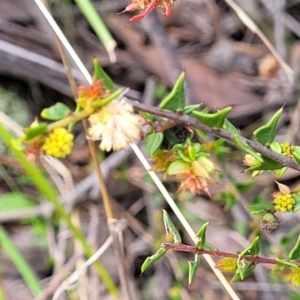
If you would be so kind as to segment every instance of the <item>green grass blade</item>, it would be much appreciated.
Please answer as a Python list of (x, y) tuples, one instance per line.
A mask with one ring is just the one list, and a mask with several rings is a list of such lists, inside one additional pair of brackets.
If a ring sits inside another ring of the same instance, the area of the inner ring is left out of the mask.
[[(54, 205), (56, 212), (61, 219), (65, 221), (70, 230), (74, 236), (81, 244), (86, 255), (90, 258), (93, 254), (93, 249), (90, 247), (80, 229), (75, 226), (72, 222), (70, 216), (61, 203), (59, 199), (58, 195), (56, 191), (43, 175), (38, 168), (37, 168), (30, 162), (27, 159), (16, 140), (11, 135), (0, 122), (0, 137), (3, 141), (8, 147), (12, 153), (23, 167), (28, 175), (34, 183), (39, 191)], [(100, 277), (110, 293), (114, 295), (118, 295), (118, 290), (116, 286), (105, 268), (99, 260), (95, 262), (95, 266), (98, 272)]]
[(1, 246), (5, 251), (11, 260), (22, 277), (24, 281), (33, 295), (34, 296), (36, 296), (41, 293), (42, 289), (41, 284), (40, 286), (39, 281), (35, 274), (22, 255), (13, 243), (2, 227), (0, 227), (0, 244)]
[(115, 62), (116, 58), (114, 50), (116, 46), (116, 42), (112, 36), (108, 29), (102, 20), (97, 11), (90, 0), (75, 0), (76, 3), (81, 10), (83, 14), (86, 18), (91, 26), (106, 49), (109, 55), (111, 62)]

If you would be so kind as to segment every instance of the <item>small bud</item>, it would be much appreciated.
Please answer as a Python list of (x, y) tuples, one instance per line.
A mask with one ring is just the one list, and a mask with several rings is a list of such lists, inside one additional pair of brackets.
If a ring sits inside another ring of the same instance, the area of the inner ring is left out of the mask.
[(279, 222), (277, 218), (274, 214), (270, 213), (267, 213), (263, 216), (261, 224), (262, 229), (268, 233), (272, 233), (273, 232), (278, 228), (279, 224)]

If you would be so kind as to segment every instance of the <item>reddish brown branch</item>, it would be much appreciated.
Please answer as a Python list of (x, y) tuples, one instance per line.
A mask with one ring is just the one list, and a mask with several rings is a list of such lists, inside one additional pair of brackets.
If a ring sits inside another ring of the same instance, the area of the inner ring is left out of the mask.
[[(196, 119), (187, 115), (181, 115), (177, 113), (160, 109), (160, 108), (148, 106), (134, 101), (129, 101), (137, 111), (143, 111), (175, 121), (178, 124), (184, 125), (188, 127), (196, 128), (204, 131), (217, 137), (222, 138), (234, 144), (235, 144), (233, 134), (223, 129), (214, 129), (202, 123)], [(248, 145), (257, 152), (263, 155), (276, 161), (285, 166), (300, 172), (300, 166), (292, 159), (288, 157), (274, 151), (266, 147), (258, 142), (247, 139), (239, 135), (239, 140), (246, 145)]]
[[(238, 254), (225, 252), (217, 250), (198, 249), (197, 247), (183, 244), (179, 244), (163, 243), (162, 246), (167, 250), (169, 250), (187, 252), (200, 255), (205, 254), (207, 254), (211, 256), (221, 257), (232, 258), (236, 258), (236, 259), (240, 258)], [(243, 256), (242, 258), (254, 264), (279, 264), (279, 262), (275, 259), (257, 256), (250, 256), (246, 255), (248, 256)]]

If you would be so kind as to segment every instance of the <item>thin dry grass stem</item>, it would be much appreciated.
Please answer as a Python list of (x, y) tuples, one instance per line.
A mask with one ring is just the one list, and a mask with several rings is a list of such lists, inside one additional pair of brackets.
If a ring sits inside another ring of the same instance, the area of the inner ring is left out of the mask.
[(74, 255), (69, 260), (63, 267), (61, 270), (61, 272), (52, 277), (48, 283), (47, 282), (47, 286), (40, 295), (35, 298), (34, 300), (46, 300), (50, 299), (51, 295), (53, 295), (61, 283), (67, 275), (71, 273), (71, 271), (74, 267), (78, 257)]
[(95, 252), (93, 256), (88, 259), (80, 268), (76, 270), (66, 279), (62, 282), (55, 292), (53, 296), (52, 300), (58, 300), (60, 296), (64, 291), (69, 289), (74, 286), (74, 285), (78, 280), (81, 274), (91, 265), (102, 256), (102, 255), (108, 248), (112, 243), (113, 240), (111, 236), (109, 236), (100, 248)]
[[(88, 290), (88, 279), (87, 268), (83, 268), (83, 270), (80, 275), (78, 279), (77, 289), (78, 297), (81, 300), (88, 300), (87, 296)], [(74, 254), (78, 256), (79, 257), (77, 261), (76, 262), (76, 270), (80, 269), (84, 264), (85, 262), (85, 258), (81, 255), (83, 252), (82, 246), (78, 240), (74, 239)], [(80, 220), (80, 215), (78, 210), (73, 210), (72, 213), (71, 218), (74, 225), (81, 229), (82, 229), (81, 223)]]
[[(191, 227), (172, 198), (170, 196), (166, 189), (154, 171), (150, 171), (150, 166), (146, 159), (140, 150), (135, 144), (131, 144), (132, 149), (142, 163), (160, 191), (161, 192), (179, 220), (190, 236), (193, 241), (195, 234)], [(51, 15), (39, 0), (35, 0), (35, 1), (47, 20), (54, 31), (75, 63), (82, 72), (88, 82), (90, 83), (92, 82), (92, 78), (76, 53), (68, 41), (63, 34), (54, 20)], [(210, 256), (205, 254), (204, 257), (217, 277), (233, 300), (239, 300), (239, 298), (230, 285), (222, 273), (217, 269), (215, 269), (215, 264), (213, 260)]]
[(11, 131), (18, 137), (20, 137), (24, 134), (23, 129), (23, 127), (21, 126), (16, 122), (4, 113), (1, 110), (0, 113), (0, 119), (2, 124)]
[(60, 195), (65, 195), (74, 189), (74, 186), (72, 177), (70, 172), (62, 162), (52, 157), (46, 156), (42, 156), (41, 155), (40, 160), (43, 166), (55, 184), (55, 185), (58, 189), (60, 193)]
[(290, 82), (294, 82), (294, 72), (292, 68), (284, 61), (275, 48), (265, 35), (258, 27), (254, 22), (244, 11), (241, 7), (232, 0), (225, 0), (228, 5), (234, 10), (240, 19), (253, 33), (257, 34), (270, 51), (284, 70)]
[[(64, 49), (59, 39), (55, 33), (55, 38), (58, 49), (65, 69), (67, 76), (74, 98), (76, 98), (77, 94), (77, 88), (75, 80), (72, 74), (70, 65), (68, 60), (65, 54)], [(79, 285), (78, 292), (80, 296), (80, 299), (85, 299), (87, 294), (86, 289), (86, 276), (81, 276), (79, 280)], [(80, 227), (80, 222), (78, 212), (74, 212), (76, 213), (72, 213), (72, 221)], [(75, 239), (75, 253), (78, 253), (82, 251), (81, 247)], [(76, 268), (78, 269), (84, 262), (83, 258), (76, 262)], [(96, 171), (98, 174), (97, 169), (99, 169), (99, 164), (97, 158), (96, 161), (94, 160)], [(44, 164), (50, 174), (51, 174), (51, 164)], [(91, 152), (96, 152), (95, 149), (94, 144), (91, 144), (90, 147)], [(68, 191), (70, 192), (74, 188), (73, 183), (69, 187)], [(48, 1), (44, 0), (44, 4), (48, 6)], [(87, 124), (84, 125), (85, 129), (87, 128)], [(52, 176), (55, 182), (56, 177)], [(95, 159), (95, 154), (91, 156)], [(62, 195), (66, 193), (61, 192)], [(58, 180), (56, 180), (56, 181), (58, 185)], [(69, 207), (69, 211), (72, 209)]]
[[(111, 206), (109, 194), (106, 185), (103, 174), (102, 174), (97, 154), (95, 145), (93, 141), (88, 139), (88, 143), (92, 158), (92, 159), (99, 183), (105, 210), (106, 215), (111, 236), (113, 237), (113, 244), (117, 261), (118, 270), (121, 283), (123, 291), (123, 295), (124, 299), (130, 300), (129, 286), (126, 273), (126, 269), (123, 250), (124, 244), (123, 246), (122, 232), (114, 225), (113, 211)], [(90, 85), (92, 82), (92, 78), (75, 52), (58, 27), (56, 23), (51, 16), (45, 6), (38, 4), (44, 15), (54, 31), (57, 37), (57, 41), (59, 44), (62, 43), (82, 72), (81, 68), (85, 68), (83, 74)], [(74, 96), (76, 99), (76, 92), (75, 81), (70, 70), (64, 51), (60, 51), (61, 55), (65, 58), (63, 60), (64, 64), (68, 64), (65, 67), (68, 72), (68, 78), (72, 78), (69, 85), (73, 85), (71, 90), (74, 92)], [(88, 127), (88, 123), (86, 119), (83, 119), (82, 121), (86, 134)], [(73, 57), (69, 51), (69, 48), (75, 53)]]
[(90, 74), (77, 54), (73, 48), (70, 44), (65, 36), (53, 18), (51, 14), (45, 6), (41, 0), (34, 0), (36, 4), (53, 30), (67, 52), (79, 69), (89, 83), (93, 82), (92, 81), (92, 78)]
[[(61, 42), (60, 41), (56, 34), (54, 34), (54, 36), (59, 53), (62, 60), (63, 65), (65, 69), (65, 70), (68, 80), (70, 87), (75, 98), (77, 94), (77, 86), (74, 78), (72, 74), (71, 68), (67, 57), (66, 57), (64, 49)], [(49, 12), (49, 5), (48, 0), (43, 0), (43, 2), (45, 6), (48, 10)]]
[(131, 300), (131, 295), (129, 285), (128, 275), (126, 263), (126, 259), (124, 257), (124, 246), (123, 231), (126, 227), (127, 226), (126, 221), (121, 219), (121, 220), (111, 218), (109, 219), (108, 220), (108, 224), (109, 230), (114, 242), (113, 247), (114, 245), (114, 250), (117, 261), (117, 266), (120, 279), (121, 283), (122, 290), (121, 295), (122, 293), (122, 299), (127, 300)]

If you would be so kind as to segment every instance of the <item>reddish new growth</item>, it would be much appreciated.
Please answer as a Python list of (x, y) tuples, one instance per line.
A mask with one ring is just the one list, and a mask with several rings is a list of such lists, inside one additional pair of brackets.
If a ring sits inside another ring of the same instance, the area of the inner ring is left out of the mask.
[(127, 6), (123, 12), (130, 12), (138, 9), (142, 9), (146, 8), (143, 12), (129, 19), (129, 23), (131, 23), (135, 21), (141, 20), (154, 9), (157, 8), (165, 8), (164, 16), (169, 17), (171, 13), (173, 2), (173, 0), (132, 0), (132, 3)]

